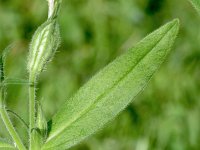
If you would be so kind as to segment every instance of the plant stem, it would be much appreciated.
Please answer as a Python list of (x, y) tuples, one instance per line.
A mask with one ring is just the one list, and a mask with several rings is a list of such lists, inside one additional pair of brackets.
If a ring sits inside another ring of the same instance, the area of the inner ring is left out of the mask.
[(31, 75), (30, 74), (29, 80), (31, 84), (30, 83), (29, 90), (29, 137), (30, 143), (29, 143), (30, 145), (29, 146), (30, 150), (33, 149), (33, 140), (34, 140), (32, 136), (32, 131), (35, 127), (35, 112), (36, 114), (35, 109), (36, 104), (35, 101), (36, 101), (35, 94), (35, 86), (36, 88), (35, 80), (35, 76)]
[(15, 128), (14, 128), (10, 119), (8, 115), (4, 105), (3, 102), (3, 91), (1, 88), (0, 95), (0, 113), (3, 121), (8, 131), (16, 145), (19, 150), (26, 150), (26, 148), (22, 142), (19, 136), (15, 130)]

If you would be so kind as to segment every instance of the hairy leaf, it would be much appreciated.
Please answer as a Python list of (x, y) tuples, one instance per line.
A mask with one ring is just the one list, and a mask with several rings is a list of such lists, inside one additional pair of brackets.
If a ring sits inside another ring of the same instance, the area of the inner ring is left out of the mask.
[(4, 80), (5, 76), (4, 70), (5, 62), (7, 56), (10, 50), (13, 46), (15, 44), (11, 44), (8, 46), (3, 50), (1, 55), (0, 56), (0, 82), (2, 82)]
[(198, 12), (200, 15), (200, 0), (191, 0), (191, 2), (195, 8)]
[(43, 149), (56, 150), (66, 149), (76, 144), (95, 132), (112, 119), (128, 105), (133, 99), (147, 84), (152, 76), (164, 60), (169, 51), (172, 46), (177, 34), (179, 26), (178, 19), (170, 22), (146, 37), (134, 47), (108, 65), (83, 86), (73, 97), (66, 101), (66, 102), (53, 118), (50, 132), (46, 142), (43, 147)]

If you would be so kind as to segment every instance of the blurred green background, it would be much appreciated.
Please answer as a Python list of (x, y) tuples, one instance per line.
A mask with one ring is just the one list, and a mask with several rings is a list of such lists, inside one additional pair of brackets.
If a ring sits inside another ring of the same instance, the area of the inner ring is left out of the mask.
[[(50, 119), (62, 103), (75, 93), (88, 79), (117, 56), (123, 53), (148, 34), (160, 26), (174, 18), (179, 18), (181, 23), (180, 33), (179, 34), (172, 52), (143, 93), (138, 96), (135, 101), (114, 120), (103, 129), (95, 135), (90, 137), (79, 145), (70, 150), (200, 150), (200, 27), (200, 17), (187, 0), (77, 0), (63, 0), (63, 3), (59, 20), (61, 32), (62, 43), (53, 61), (48, 65), (47, 70), (43, 73), (39, 82), (38, 93), (38, 98), (43, 105), (47, 118)], [(14, 43), (9, 54), (6, 65), (6, 71), (7, 77), (14, 78), (21, 78), (25, 79), (28, 77), (26, 68), (28, 51), (29, 44), (32, 36), (37, 27), (44, 22), (47, 17), (47, 0), (0, 0), (0, 49), (2, 50), (9, 44)], [(7, 107), (17, 113), (28, 123), (28, 110), (27, 85), (9, 85), (7, 92)], [(27, 132), (25, 127), (12, 115), (10, 115), (18, 132), (27, 144)], [(0, 119), (0, 137), (10, 138)]]

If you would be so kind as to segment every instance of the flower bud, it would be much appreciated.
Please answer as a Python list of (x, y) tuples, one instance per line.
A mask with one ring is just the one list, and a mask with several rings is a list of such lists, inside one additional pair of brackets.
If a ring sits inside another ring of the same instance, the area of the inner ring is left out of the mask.
[(36, 125), (36, 126), (39, 130), (41, 134), (44, 138), (47, 136), (47, 122), (42, 108), (40, 104), (38, 104), (37, 112)]
[(33, 140), (31, 141), (33, 142), (32, 147), (33, 150), (37, 150), (41, 149), (41, 147), (43, 143), (43, 138), (38, 129), (34, 128), (31, 133), (32, 135)]
[(40, 104), (38, 104), (37, 111), (36, 123), (36, 127), (32, 130), (31, 135), (32, 133), (33, 142), (32, 149), (38, 150), (36, 149), (41, 149), (42, 144), (43, 146), (45, 139), (46, 141), (47, 133), (47, 123), (46, 119), (44, 115), (44, 113)]
[(43, 24), (38, 28), (33, 37), (30, 46), (28, 62), (28, 70), (30, 75), (35, 77), (36, 78), (39, 74), (44, 69), (46, 65), (53, 57), (56, 51), (59, 46), (60, 42), (60, 34), (58, 25), (56, 21), (56, 19), (52, 19), (50, 18)]

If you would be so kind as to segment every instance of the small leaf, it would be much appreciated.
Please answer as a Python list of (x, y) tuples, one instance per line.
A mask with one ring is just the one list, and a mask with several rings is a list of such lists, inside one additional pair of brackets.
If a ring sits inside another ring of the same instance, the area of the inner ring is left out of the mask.
[(26, 128), (28, 132), (28, 125), (24, 120), (23, 118), (18, 115), (18, 114), (11, 110), (7, 109), (6, 110), (7, 112), (11, 114), (17, 119), (26, 127)]
[(140, 42), (137, 45), (115, 60), (97, 74), (88, 82), (71, 98), (67, 101), (55, 115), (53, 118), (50, 132), (46, 142), (43, 147), (43, 149), (54, 150), (60, 150), (69, 148), (78, 143), (104, 126), (107, 122), (111, 120), (128, 105), (139, 92), (143, 90), (153, 75), (160, 66), (169, 52), (174, 42), (178, 32), (179, 24), (178, 20), (174, 20), (149, 35)]
[(195, 9), (197, 10), (200, 15), (200, 0), (190, 0)]
[[(3, 83), (5, 78), (5, 74), (4, 70), (5, 64), (6, 60), (5, 62), (8, 53), (12, 46), (13, 45), (9, 45), (9, 46), (5, 48), (0, 56), (0, 87), (3, 93), (3, 97), (5, 96), (5, 87)], [(4, 98), (2, 98), (0, 100), (0, 107), (4, 107)]]
[(16, 149), (14, 146), (4, 140), (1, 140), (0, 138), (0, 150), (12, 150)]
[(3, 82), (5, 77), (4, 69), (6, 60), (6, 58), (11, 48), (12, 49), (14, 45), (14, 43), (9, 45), (3, 50), (3, 51), (1, 55), (0, 56), (0, 81)]

